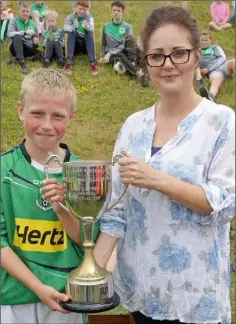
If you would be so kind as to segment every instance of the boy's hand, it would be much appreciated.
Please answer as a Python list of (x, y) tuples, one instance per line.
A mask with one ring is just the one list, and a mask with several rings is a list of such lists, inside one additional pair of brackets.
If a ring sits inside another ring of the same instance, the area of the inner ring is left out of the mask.
[(83, 21), (82, 26), (85, 30), (86, 29), (88, 28), (88, 22), (87, 21)]
[(58, 302), (60, 301), (65, 302), (67, 302), (70, 298), (68, 295), (61, 293), (57, 291), (52, 287), (44, 285), (43, 285), (41, 286), (40, 286), (36, 293), (39, 299), (52, 310), (54, 311), (58, 311), (65, 314), (69, 313), (69, 312), (61, 307)]
[(36, 32), (32, 29), (27, 29), (26, 32), (26, 34), (32, 35), (32, 37), (35, 33)]
[(74, 23), (74, 26), (77, 30), (78, 26), (78, 22), (77, 19)]
[(33, 37), (33, 43), (36, 45), (40, 44), (39, 43), (39, 37)]
[(65, 205), (65, 191), (63, 186), (59, 185), (56, 179), (48, 179), (43, 181), (43, 185), (40, 191), (43, 195), (42, 194), (43, 199), (46, 199), (52, 206), (55, 213), (60, 214), (63, 210), (63, 209), (58, 202), (60, 202)]

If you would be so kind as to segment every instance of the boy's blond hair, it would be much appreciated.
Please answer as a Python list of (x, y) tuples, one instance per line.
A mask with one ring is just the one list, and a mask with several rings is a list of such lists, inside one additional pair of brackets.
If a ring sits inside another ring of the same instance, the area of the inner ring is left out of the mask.
[(38, 70), (35, 70), (28, 75), (24, 78), (21, 86), (20, 97), (21, 102), (23, 109), (27, 103), (27, 98), (34, 93), (38, 93), (40, 94), (44, 93), (49, 94), (55, 96), (64, 96), (68, 97), (68, 101), (71, 106), (72, 113), (76, 108), (76, 104), (77, 98), (75, 89), (70, 79), (64, 75), (50, 68), (48, 69), (42, 68)]
[(53, 10), (49, 10), (49, 12), (48, 10), (45, 16), (45, 20), (48, 21), (46, 20), (51, 19), (54, 18), (57, 22), (59, 17), (59, 16), (57, 12)]

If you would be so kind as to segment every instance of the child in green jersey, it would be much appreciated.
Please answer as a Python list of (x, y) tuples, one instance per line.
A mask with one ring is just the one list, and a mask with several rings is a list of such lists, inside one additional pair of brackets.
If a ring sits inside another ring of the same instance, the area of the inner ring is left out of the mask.
[[(134, 78), (139, 80), (143, 86), (148, 86), (148, 79), (147, 74), (143, 68), (137, 64), (138, 58), (138, 51), (141, 55), (142, 53), (138, 48), (136, 39), (132, 35), (132, 26), (123, 20), (125, 5), (123, 1), (112, 1), (111, 6), (111, 12), (112, 20), (105, 24), (103, 28), (101, 46), (101, 53), (99, 63), (104, 64), (108, 63), (112, 65), (114, 70), (119, 74), (123, 74), (127, 72)], [(144, 63), (144, 54), (142, 60)]]
[(9, 50), (13, 57), (8, 60), (8, 64), (11, 64), (15, 62), (19, 63), (20, 70), (23, 74), (27, 73), (25, 62), (25, 58), (32, 61), (37, 61), (42, 59), (42, 52), (38, 50), (38, 46), (39, 40), (37, 32), (37, 27), (30, 18), (30, 6), (29, 2), (25, 1), (19, 3), (19, 16), (16, 17), (10, 20), (8, 28), (8, 37), (10, 40), (10, 45)]
[(62, 29), (58, 28), (58, 14), (56, 11), (50, 10), (49, 12), (48, 10), (46, 17), (46, 21), (47, 29), (44, 31), (43, 36), (43, 46), (45, 47), (44, 56), (44, 65), (42, 65), (46, 68), (49, 67), (50, 61), (53, 56), (57, 56), (57, 63), (59, 68), (63, 68), (64, 66), (63, 52), (64, 40), (64, 34)]
[(93, 75), (97, 75), (98, 71), (96, 63), (95, 53), (94, 34), (94, 21), (93, 17), (89, 14), (89, 8), (90, 4), (89, 1), (76, 1), (76, 11), (70, 14), (66, 17), (63, 29), (65, 33), (65, 45), (66, 57), (65, 72), (70, 73), (72, 72), (72, 63), (74, 55), (79, 54), (87, 54), (88, 56), (90, 71)]
[(83, 257), (83, 250), (81, 246), (79, 222), (68, 213), (63, 210), (58, 203), (54, 201), (51, 206), (48, 201), (53, 201), (53, 196), (58, 201), (64, 201), (64, 192), (61, 185), (62, 179), (61, 169), (57, 164), (49, 163), (49, 180), (44, 181), (44, 164), (49, 151), (57, 154), (62, 162), (79, 160), (71, 154), (67, 145), (60, 143), (75, 113), (76, 103), (76, 92), (70, 80), (65, 76), (52, 69), (41, 69), (34, 71), (24, 78), (21, 88), (20, 99), (18, 106), (18, 115), (24, 126), (25, 138), (20, 144), (15, 146), (1, 156), (1, 309), (1, 323), (38, 323), (42, 324), (57, 323), (66, 323), (87, 324), (87, 315), (69, 313), (59, 306), (58, 301), (68, 301), (69, 297), (65, 292), (66, 275), (79, 265)]
[(45, 17), (48, 10), (48, 7), (43, 4), (43, 1), (35, 1), (30, 7), (30, 11), (32, 19), (36, 25), (37, 27), (38, 33), (41, 37), (42, 32), (43, 33), (45, 26)]

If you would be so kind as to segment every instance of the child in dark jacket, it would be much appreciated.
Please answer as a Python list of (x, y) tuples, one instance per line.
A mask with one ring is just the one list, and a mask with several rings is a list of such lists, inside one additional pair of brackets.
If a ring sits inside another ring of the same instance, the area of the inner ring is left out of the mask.
[(8, 36), (10, 39), (10, 51), (13, 56), (9, 61), (8, 59), (8, 65), (16, 61), (19, 64), (20, 70), (25, 75), (27, 72), (25, 64), (25, 57), (32, 61), (42, 60), (42, 52), (38, 51), (37, 47), (38, 47), (39, 40), (37, 32), (37, 27), (30, 18), (30, 6), (29, 2), (23, 1), (25, 2), (20, 2), (19, 7), (19, 16), (13, 19), (11, 19), (8, 28)]
[(88, 56), (90, 68), (91, 73), (94, 75), (98, 74), (95, 56), (94, 33), (94, 21), (93, 17), (89, 13), (89, 1), (77, 1), (76, 6), (76, 12), (72, 13), (66, 17), (64, 27), (63, 29), (65, 33), (65, 40), (66, 60), (65, 71), (69, 74), (72, 70), (72, 61), (75, 54), (81, 54), (79, 53), (87, 54)]

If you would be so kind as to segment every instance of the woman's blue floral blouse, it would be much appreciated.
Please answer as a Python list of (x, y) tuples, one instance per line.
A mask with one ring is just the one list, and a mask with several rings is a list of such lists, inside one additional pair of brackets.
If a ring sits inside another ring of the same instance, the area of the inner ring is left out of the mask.
[[(209, 216), (203, 216), (172, 200), (167, 196), (155, 190), (142, 189), (130, 185), (124, 197), (109, 213), (105, 213), (101, 219), (101, 231), (111, 236), (119, 238), (117, 250), (117, 262), (114, 273), (115, 288), (121, 299), (121, 304), (130, 311), (139, 311), (155, 320), (177, 320), (187, 323), (230, 323), (230, 271), (229, 252), (230, 248), (229, 235), (230, 223), (235, 213), (235, 115), (232, 109), (203, 99), (199, 105), (178, 124), (177, 134), (157, 153), (151, 156), (152, 141), (156, 125), (154, 120), (155, 106), (131, 115), (120, 130), (114, 150), (114, 155), (124, 150), (137, 159), (145, 161), (156, 170), (193, 185), (201, 186), (213, 210)], [(124, 187), (120, 181), (117, 164), (112, 171), (112, 203), (118, 199)]]

